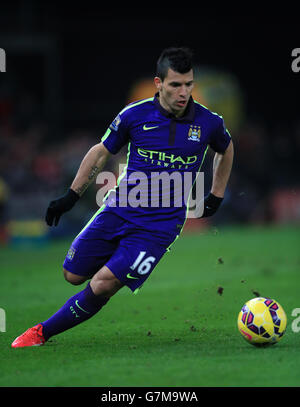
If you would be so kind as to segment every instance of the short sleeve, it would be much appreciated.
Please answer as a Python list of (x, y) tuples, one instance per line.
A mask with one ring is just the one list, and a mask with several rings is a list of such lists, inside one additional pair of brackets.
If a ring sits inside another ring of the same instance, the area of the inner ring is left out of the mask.
[(120, 151), (122, 147), (128, 143), (129, 139), (129, 135), (128, 126), (126, 122), (126, 118), (122, 115), (122, 111), (121, 113), (117, 115), (105, 133), (101, 140), (110, 153), (116, 154)]
[(209, 144), (212, 149), (216, 152), (222, 154), (224, 154), (231, 140), (231, 136), (225, 125), (223, 118), (219, 115), (218, 118), (216, 125), (211, 134)]

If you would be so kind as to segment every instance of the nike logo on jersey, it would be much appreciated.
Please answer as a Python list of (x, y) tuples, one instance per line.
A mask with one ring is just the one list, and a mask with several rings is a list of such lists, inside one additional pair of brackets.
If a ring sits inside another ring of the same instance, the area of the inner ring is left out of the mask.
[(145, 131), (157, 128), (160, 126), (155, 126), (147, 127), (147, 125), (144, 125), (143, 128), (144, 132)]
[(139, 277), (136, 277), (132, 276), (129, 272), (127, 275), (127, 278), (132, 279), (139, 279)]

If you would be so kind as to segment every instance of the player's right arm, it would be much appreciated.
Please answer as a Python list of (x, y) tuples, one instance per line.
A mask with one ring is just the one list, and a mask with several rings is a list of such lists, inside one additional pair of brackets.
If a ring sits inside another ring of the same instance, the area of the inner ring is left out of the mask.
[(72, 208), (88, 187), (94, 180), (105, 164), (110, 154), (107, 148), (101, 142), (95, 145), (87, 152), (80, 165), (77, 173), (68, 191), (61, 197), (50, 202), (49, 206), (46, 213), (46, 223), (50, 226), (57, 225), (62, 214), (68, 211)]
[(80, 197), (102, 169), (106, 161), (110, 154), (116, 154), (128, 141), (128, 118), (122, 110), (117, 116), (111, 124), (104, 135), (101, 142), (90, 149), (82, 161), (76, 176), (70, 188)]
[(75, 204), (102, 169), (106, 161), (110, 154), (116, 154), (128, 141), (129, 134), (128, 131), (128, 113), (125, 112), (129, 109), (123, 109), (117, 116), (111, 124), (104, 135), (101, 142), (95, 145), (87, 152), (80, 165), (77, 173), (69, 189), (66, 194), (50, 203), (46, 213), (46, 223), (50, 226), (57, 225), (62, 214), (70, 210)]
[(75, 178), (71, 185), (71, 189), (81, 197), (84, 192), (93, 181), (104, 166), (110, 154), (106, 147), (101, 143), (97, 144), (90, 149), (83, 159), (81, 163)]

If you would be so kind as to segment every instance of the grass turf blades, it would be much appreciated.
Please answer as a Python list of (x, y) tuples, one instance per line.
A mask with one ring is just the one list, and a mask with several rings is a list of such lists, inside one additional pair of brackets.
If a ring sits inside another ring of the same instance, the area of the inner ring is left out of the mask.
[[(68, 298), (80, 289), (66, 283), (62, 276), (61, 265), (71, 241), (56, 242), (42, 248), (17, 250), (12, 248), (1, 249), (0, 257), (1, 269), (0, 305), (6, 312), (6, 332), (0, 332), (0, 386), (186, 386), (300, 386), (300, 332), (296, 333), (291, 329), (293, 309), (300, 307), (299, 292), (300, 275), (299, 232), (296, 228), (263, 227), (251, 228), (211, 228), (198, 234), (184, 235), (176, 242), (170, 253), (166, 254), (138, 294), (134, 295), (125, 287), (110, 302), (108, 306), (90, 320), (52, 339), (43, 347), (11, 350), (11, 342), (28, 328), (52, 315)], [(271, 297), (279, 300), (288, 317), (287, 331), (281, 341), (273, 347), (257, 349), (246, 343), (237, 330), (236, 321), (240, 309), (245, 302), (258, 295)]]

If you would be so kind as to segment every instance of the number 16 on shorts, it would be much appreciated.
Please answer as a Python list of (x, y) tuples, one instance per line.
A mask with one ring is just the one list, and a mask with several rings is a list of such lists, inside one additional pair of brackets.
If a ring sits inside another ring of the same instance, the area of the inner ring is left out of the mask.
[(146, 251), (140, 251), (140, 252), (134, 263), (130, 266), (130, 269), (137, 272), (138, 274), (143, 275), (147, 274), (151, 269), (152, 266), (156, 259), (155, 257), (151, 256), (149, 256), (144, 259), (144, 258), (146, 255)]

